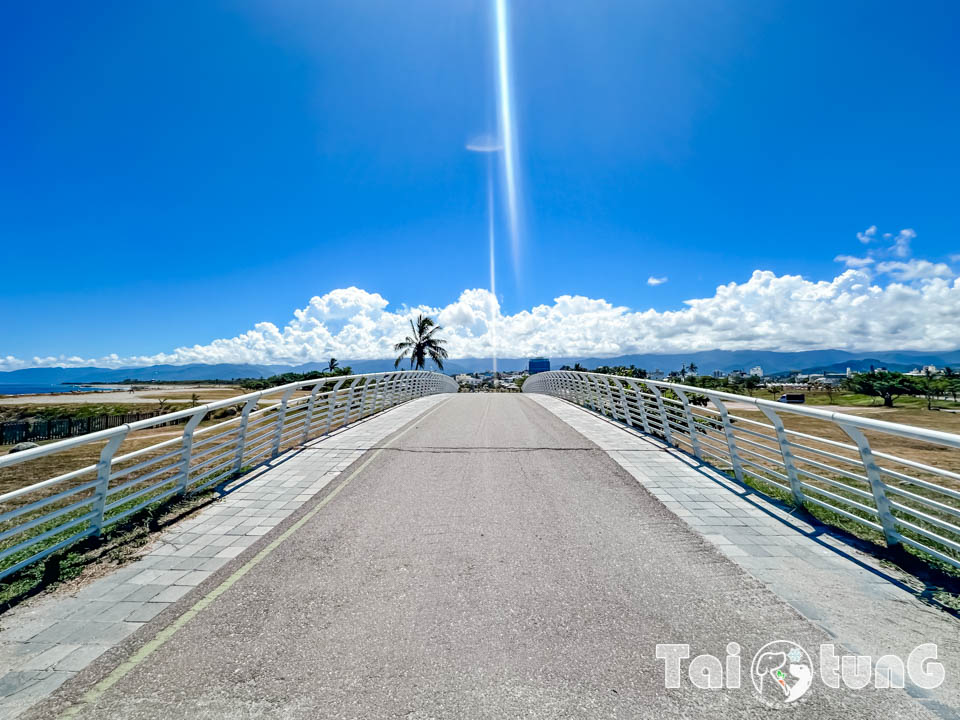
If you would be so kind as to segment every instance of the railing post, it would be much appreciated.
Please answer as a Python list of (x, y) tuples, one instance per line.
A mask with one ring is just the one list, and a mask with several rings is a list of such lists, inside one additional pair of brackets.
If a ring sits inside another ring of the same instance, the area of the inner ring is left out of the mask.
[(321, 388), (324, 384), (323, 380), (318, 380), (311, 393), (306, 413), (305, 428), (301, 440), (301, 444), (304, 444), (308, 441), (314, 415), (316, 398)]
[(193, 435), (196, 428), (205, 416), (207, 412), (205, 405), (202, 409), (192, 415), (185, 425), (182, 438), (182, 445), (179, 476), (177, 481), (178, 493), (182, 495), (186, 493), (189, 482), (189, 478), (190, 470), (189, 466), (192, 454)]
[(742, 465), (737, 446), (732, 424), (725, 404), (719, 399), (708, 395), (720, 413), (732, 466), (735, 477), (740, 483), (744, 482)]
[(349, 425), (352, 420), (353, 407), (354, 407), (353, 403), (355, 395), (356, 386), (360, 379), (359, 377), (352, 379), (349, 387), (344, 418), (344, 425)]
[(281, 401), (281, 405), (277, 414), (277, 427), (273, 441), (271, 453), (271, 459), (278, 456), (286, 413), (289, 399), (296, 388), (292, 387), (286, 390), (283, 395)]
[(256, 405), (260, 397), (259, 395), (248, 400), (244, 405), (242, 412), (241, 420), (238, 432), (237, 453), (234, 463), (233, 472), (236, 473), (240, 471), (246, 446), (246, 439), (249, 421), (249, 415)]
[(757, 406), (771, 422), (775, 428), (782, 457), (789, 481), (793, 498), (797, 506), (802, 508), (804, 503), (804, 497), (794, 459), (782, 420), (774, 410), (763, 405)]
[(398, 404), (397, 395), (397, 390), (400, 380), (400, 373), (393, 373), (389, 382), (387, 395), (389, 406), (391, 407)]
[(327, 424), (323, 435), (329, 435), (332, 425), (333, 414), (336, 406), (336, 400), (338, 391), (345, 381), (345, 377), (338, 380), (330, 392), (330, 397), (328, 402), (327, 415)]
[(638, 407), (640, 413), (641, 421), (644, 433), (651, 434), (646, 412), (645, 401), (639, 388), (639, 384), (636, 380), (628, 379), (627, 381), (629, 385), (635, 393)]
[[(367, 408), (367, 402), (370, 395), (370, 385), (375, 382), (371, 377), (365, 377), (364, 380), (363, 390), (361, 394), (360, 409), (358, 420), (370, 414), (366, 412)], [(374, 386), (374, 395), (376, 390)]]
[(887, 545), (892, 548), (900, 544), (900, 535), (896, 528), (896, 520), (892, 514), (890, 504), (886, 494), (882, 473), (874, 458), (866, 436), (857, 428), (841, 423), (837, 423), (840, 427), (854, 442), (858, 448), (872, 492)]
[(588, 375), (583, 374), (582, 379), (584, 386), (584, 406), (588, 407), (596, 412), (599, 412), (598, 403), (598, 394), (594, 387), (592, 380)]
[(691, 410), (689, 400), (685, 392), (677, 388), (673, 388), (674, 392), (681, 400), (693, 451), (695, 457), (702, 461), (702, 456), (696, 423)]
[(607, 415), (604, 411), (604, 393), (601, 387), (599, 380), (594, 377), (589, 376), (593, 386), (593, 390), (595, 394), (596, 410), (599, 414)]
[(616, 382), (619, 394), (620, 400), (622, 404), (626, 423), (630, 427), (634, 427), (626, 396), (624, 389), (622, 380), (618, 379)]
[(667, 443), (671, 446), (676, 447), (677, 445), (673, 440), (671, 430), (669, 424), (669, 418), (665, 408), (659, 388), (651, 383), (646, 385), (654, 394), (660, 417), (663, 432)]
[(103, 529), (105, 518), (105, 508), (111, 472), (112, 459), (116, 451), (126, 438), (129, 431), (129, 425), (124, 431), (109, 438), (101, 451), (97, 465), (97, 482), (92, 510), (95, 514), (90, 523), (95, 536), (99, 536)]

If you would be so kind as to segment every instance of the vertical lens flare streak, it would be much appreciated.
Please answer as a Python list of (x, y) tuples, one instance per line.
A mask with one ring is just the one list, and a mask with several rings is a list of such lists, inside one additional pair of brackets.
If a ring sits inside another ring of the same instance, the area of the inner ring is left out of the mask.
[[(489, 257), (490, 289), (491, 294), (496, 302), (495, 255), (494, 204), (493, 185), (492, 154), (487, 155), (487, 202)], [(490, 324), (491, 348), (494, 377), (496, 384), (497, 370), (497, 343), (496, 322), (497, 308), (494, 306)]]
[(515, 274), (519, 277), (519, 253), (520, 249), (518, 209), (517, 164), (509, 49), (509, 35), (506, 0), (495, 0), (497, 55), (498, 70), (497, 74), (500, 134), (500, 139), (503, 146), (503, 164), (507, 220)]

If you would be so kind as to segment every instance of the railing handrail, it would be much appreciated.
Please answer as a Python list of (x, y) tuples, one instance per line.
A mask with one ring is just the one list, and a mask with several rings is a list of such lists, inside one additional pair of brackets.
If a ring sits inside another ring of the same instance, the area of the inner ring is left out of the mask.
[[(458, 391), (457, 383), (445, 374), (421, 370), (397, 370), (385, 372), (330, 376), (301, 380), (176, 411), (0, 457), (0, 469), (22, 470), (23, 464), (82, 446), (94, 450), (69, 461), (85, 465), (0, 495), (0, 579), (85, 538), (101, 534), (104, 529), (170, 497), (200, 491), (239, 474), (244, 467), (277, 457), (280, 453), (399, 404), (422, 396)], [(165, 425), (178, 421), (177, 437), (157, 441), (118, 456), (117, 452), (134, 431)], [(233, 405), (241, 409), (230, 418), (211, 418), (210, 414)], [(256, 410), (257, 403), (267, 396), (279, 400)], [(311, 390), (308, 395), (293, 399), (293, 393), (300, 388)], [(203, 429), (198, 427), (205, 418), (215, 421)], [(32, 500), (8, 505), (29, 496)]]
[[(764, 490), (778, 489), (800, 507), (831, 512), (824, 519), (835, 524), (837, 515), (882, 535), (889, 547), (907, 546), (960, 569), (960, 492), (952, 485), (960, 480), (960, 474), (950, 469), (873, 449), (865, 431), (876, 431), (881, 439), (899, 436), (940, 448), (960, 448), (960, 435), (838, 412), (809, 408), (678, 383), (574, 370), (539, 372), (524, 382), (523, 392), (551, 394), (600, 413), (639, 431), (662, 438), (668, 446), (690, 453), (704, 463), (720, 462), (740, 483), (756, 477)], [(831, 433), (813, 434), (785, 427), (784, 418), (788, 415), (818, 420), (847, 439), (844, 443), (830, 437)], [(763, 420), (735, 415), (726, 405), (733, 401), (762, 412)], [(691, 394), (710, 399), (713, 409), (691, 403)], [(665, 397), (664, 390), (671, 390), (677, 399)]]
[(867, 430), (871, 430), (923, 440), (954, 447), (960, 448), (960, 435), (921, 427), (863, 417), (835, 411), (828, 411), (758, 398), (718, 390), (643, 378), (603, 374), (587, 371), (559, 371), (550, 371), (550, 373), (574, 372), (591, 376), (616, 379), (654, 385), (668, 389), (674, 389), (735, 402), (743, 402), (760, 407), (768, 407), (777, 411), (812, 417), (833, 422), (851, 425)]
[(301, 387), (336, 381), (355, 380), (360, 378), (377, 377), (402, 374), (407, 376), (420, 374), (433, 375), (433, 371), (413, 370), (397, 370), (386, 372), (331, 376), (310, 380), (302, 380), (184, 409), (99, 431), (57, 441), (19, 452), (0, 456), (0, 468), (6, 467), (84, 444), (108, 439), (114, 436), (165, 424), (201, 413), (206, 414), (210, 412), (274, 394)]

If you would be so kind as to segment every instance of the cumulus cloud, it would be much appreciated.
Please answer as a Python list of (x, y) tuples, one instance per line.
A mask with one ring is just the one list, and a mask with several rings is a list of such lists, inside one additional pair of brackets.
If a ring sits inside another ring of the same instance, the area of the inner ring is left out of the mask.
[[(799, 276), (755, 270), (747, 281), (720, 285), (711, 296), (687, 300), (678, 310), (638, 310), (612, 304), (603, 299), (566, 295), (514, 314), (503, 314), (496, 296), (484, 289), (467, 289), (446, 306), (394, 306), (382, 295), (355, 287), (336, 289), (311, 299), (282, 327), (262, 321), (244, 333), (155, 355), (122, 357), (114, 353), (97, 359), (71, 356), (21, 358), (0, 354), (0, 370), (50, 366), (132, 367), (156, 364), (217, 363), (294, 364), (323, 361), (332, 356), (348, 360), (391, 358), (393, 345), (409, 331), (409, 321), (419, 313), (431, 314), (443, 327), (451, 357), (490, 357), (496, 345), (499, 356), (612, 356), (631, 353), (680, 352), (715, 349), (763, 349), (788, 351), (835, 348), (857, 351), (893, 349), (940, 350), (956, 349), (960, 335), (960, 276), (946, 264), (908, 257), (916, 233), (910, 228), (878, 236), (876, 225), (856, 235), (863, 243), (882, 239), (884, 246), (868, 249), (865, 257), (838, 255), (835, 259), (847, 268), (831, 280), (812, 281)], [(659, 286), (669, 278), (649, 276), (648, 285)], [(960, 255), (950, 255), (951, 261), (960, 261)]]
[(790, 351), (824, 348), (945, 350), (957, 348), (960, 323), (960, 279), (946, 264), (914, 260), (880, 263), (876, 269), (891, 279), (882, 285), (869, 270), (849, 268), (831, 280), (816, 281), (757, 269), (745, 282), (721, 284), (711, 296), (687, 300), (679, 310), (636, 310), (596, 298), (561, 294), (550, 303), (503, 315), (497, 298), (485, 289), (466, 289), (453, 303), (440, 307), (425, 306), (390, 308), (387, 298), (352, 286), (311, 298), (282, 328), (264, 321), (243, 334), (150, 356), (88, 358), (72, 357), (19, 358), (0, 355), (0, 369), (53, 365), (119, 367), (158, 364), (238, 362), (262, 364), (296, 364), (324, 360), (331, 356), (351, 360), (392, 357), (392, 345), (409, 330), (408, 320), (420, 312), (431, 314), (443, 325), (451, 357), (490, 357), (494, 324), (500, 356), (607, 356), (645, 352), (681, 352), (714, 349), (764, 349)]

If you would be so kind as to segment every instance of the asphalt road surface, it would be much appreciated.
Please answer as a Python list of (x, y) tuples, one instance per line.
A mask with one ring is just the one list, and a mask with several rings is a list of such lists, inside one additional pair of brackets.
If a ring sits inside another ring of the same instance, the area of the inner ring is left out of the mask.
[[(753, 654), (769, 641), (788, 639), (812, 651), (830, 639), (698, 537), (600, 450), (526, 396), (471, 394), (452, 397), (353, 465), (314, 502), (134, 637), (128, 644), (76, 677), (57, 698), (34, 710), (36, 717), (57, 717), (86, 692), (86, 702), (72, 707), (76, 717), (93, 719), (318, 718), (700, 718), (783, 717), (756, 698), (749, 675)], [(793, 710), (795, 718), (931, 717), (902, 690), (830, 690), (818, 681)], [(693, 657), (705, 652), (725, 660), (731, 641), (742, 646), (741, 689), (697, 689), (688, 678), (685, 659), (679, 689), (665, 689), (665, 663), (654, 655), (657, 643), (688, 643)], [(227, 578), (284, 533), (288, 534), (244, 574)], [(197, 610), (197, 597), (216, 589), (218, 594)]]

